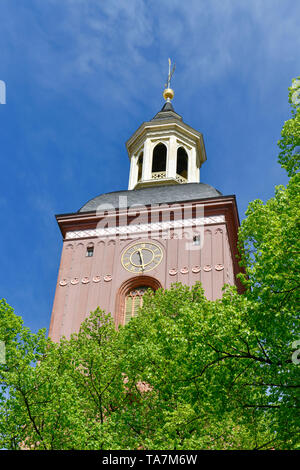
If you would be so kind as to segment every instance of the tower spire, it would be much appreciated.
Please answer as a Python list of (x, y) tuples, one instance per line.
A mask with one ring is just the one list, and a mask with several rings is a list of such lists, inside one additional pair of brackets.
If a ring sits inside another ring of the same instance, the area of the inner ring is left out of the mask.
[(168, 59), (169, 65), (169, 71), (167, 79), (167, 83), (165, 84), (165, 88), (163, 92), (163, 96), (166, 101), (167, 102), (171, 102), (174, 96), (174, 92), (172, 88), (171, 90), (170, 84), (171, 86), (171, 79), (173, 75), (175, 70), (176, 65), (175, 62), (171, 71), (171, 60), (170, 58)]

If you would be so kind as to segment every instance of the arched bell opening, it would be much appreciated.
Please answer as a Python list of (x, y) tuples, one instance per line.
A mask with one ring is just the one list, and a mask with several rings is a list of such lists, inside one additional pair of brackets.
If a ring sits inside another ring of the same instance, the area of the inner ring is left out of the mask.
[(166, 175), (167, 153), (167, 147), (162, 143), (158, 143), (155, 147), (153, 151), (152, 166), (152, 177), (163, 177)]
[(185, 179), (186, 181), (188, 178), (188, 156), (186, 151), (183, 147), (179, 147), (177, 151), (177, 163), (176, 174), (180, 177)]

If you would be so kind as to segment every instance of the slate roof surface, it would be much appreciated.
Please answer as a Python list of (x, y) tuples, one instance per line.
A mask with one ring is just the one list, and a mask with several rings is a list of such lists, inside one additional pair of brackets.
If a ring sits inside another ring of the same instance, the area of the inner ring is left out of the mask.
[(182, 121), (182, 117), (177, 113), (175, 111), (173, 107), (171, 102), (166, 102), (162, 108), (151, 120), (152, 121), (156, 120), (169, 119), (176, 119)]
[(222, 196), (222, 193), (210, 185), (203, 183), (185, 183), (187, 184), (164, 185), (157, 185), (139, 189), (118, 191), (102, 194), (92, 199), (82, 206), (78, 211), (80, 213), (100, 210), (101, 205), (101, 210), (121, 207), (124, 208), (134, 205), (146, 205), (168, 203), (182, 202), (190, 200), (198, 200), (218, 197)]

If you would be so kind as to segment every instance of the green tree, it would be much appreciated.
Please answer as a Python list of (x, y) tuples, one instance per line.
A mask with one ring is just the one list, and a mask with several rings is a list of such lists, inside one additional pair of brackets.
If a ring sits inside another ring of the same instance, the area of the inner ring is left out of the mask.
[(97, 309), (82, 325), (79, 333), (72, 336), (70, 340), (62, 339), (58, 345), (46, 338), (44, 329), (35, 335), (23, 326), (21, 319), (15, 315), (3, 299), (0, 306), (1, 333), (8, 331), (10, 336), (0, 335), (6, 340), (6, 363), (0, 367), (0, 379), (2, 387), (2, 396), (0, 426), (1, 446), (10, 449), (18, 448), (43, 449), (75, 449), (114, 448), (114, 433), (107, 434), (106, 430), (108, 421), (110, 433), (114, 422), (108, 418), (111, 413), (122, 406), (122, 395), (124, 388), (124, 381), (119, 367), (120, 359), (117, 334), (110, 316)]
[(147, 293), (138, 316), (116, 331), (111, 316), (98, 309), (83, 322), (79, 331), (68, 340), (63, 338), (58, 345), (46, 338), (44, 329), (33, 335), (4, 300), (0, 301), (0, 339), (6, 344), (6, 362), (0, 365), (0, 446), (10, 449), (27, 448), (42, 449), (299, 449), (299, 364), (292, 360), (294, 342), (299, 339), (299, 214), (299, 176), (295, 151), (299, 126), (298, 105), (293, 101), (293, 111), (289, 126), (284, 125), (279, 160), (290, 176), (287, 187), (277, 186), (274, 197), (265, 203), (259, 200), (251, 202), (240, 229), (239, 240), (245, 292), (239, 295), (235, 288), (226, 285), (222, 299), (208, 302), (199, 283), (192, 288), (176, 284), (170, 289)]
[(292, 84), (289, 90), (289, 100), (292, 110), (292, 116), (289, 120), (285, 122), (281, 134), (282, 137), (278, 144), (281, 150), (279, 157), (279, 162), (286, 170), (289, 176), (291, 176), (299, 170), (300, 158), (300, 77), (292, 80)]

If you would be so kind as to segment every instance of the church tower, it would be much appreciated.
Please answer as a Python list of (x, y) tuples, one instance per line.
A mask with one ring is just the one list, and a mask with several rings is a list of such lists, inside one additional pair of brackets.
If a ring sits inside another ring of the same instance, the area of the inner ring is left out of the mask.
[(165, 102), (161, 110), (149, 121), (143, 123), (126, 143), (130, 166), (128, 190), (102, 194), (87, 202), (75, 213), (56, 215), (63, 239), (63, 246), (49, 333), (52, 340), (57, 341), (63, 336), (69, 337), (72, 332), (78, 331), (81, 323), (97, 306), (113, 315), (116, 326), (125, 324), (137, 313), (142, 301), (144, 292), (148, 289), (168, 288), (177, 281), (190, 286), (200, 281), (209, 300), (221, 298), (223, 284), (235, 284), (241, 288), (237, 279), (239, 268), (237, 260), (237, 236), (239, 221), (235, 195), (224, 196), (212, 186), (200, 182), (200, 168), (207, 158), (202, 134), (183, 122), (182, 117), (176, 113), (172, 105), (174, 93), (170, 86), (171, 73), (169, 61), (168, 83), (163, 94)]

